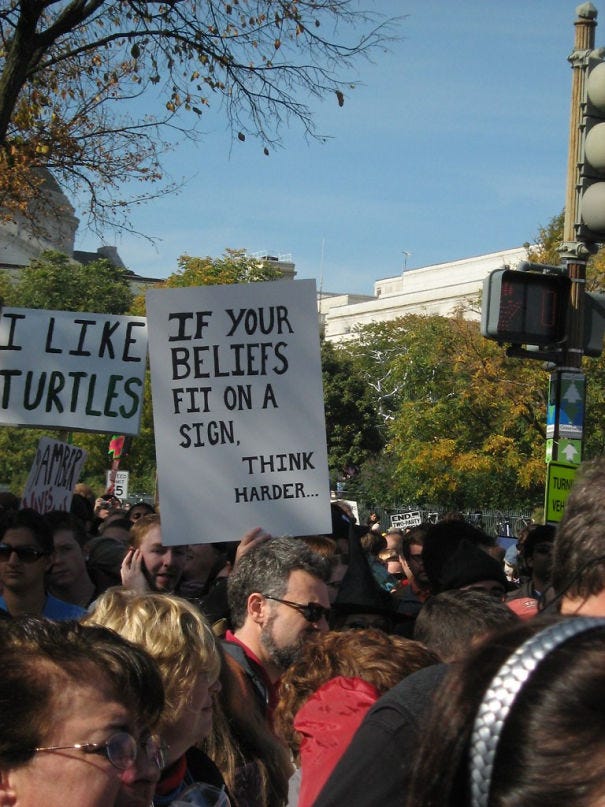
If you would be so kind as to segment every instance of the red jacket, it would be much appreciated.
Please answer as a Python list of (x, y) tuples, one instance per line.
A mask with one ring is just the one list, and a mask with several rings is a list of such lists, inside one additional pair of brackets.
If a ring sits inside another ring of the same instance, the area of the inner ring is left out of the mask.
[(380, 696), (380, 692), (372, 685), (359, 678), (341, 676), (332, 679), (320, 687), (307, 701), (295, 716), (294, 727), (303, 737), (300, 750), (302, 776), (298, 807), (311, 807), (336, 764), (345, 751), (366, 713)]

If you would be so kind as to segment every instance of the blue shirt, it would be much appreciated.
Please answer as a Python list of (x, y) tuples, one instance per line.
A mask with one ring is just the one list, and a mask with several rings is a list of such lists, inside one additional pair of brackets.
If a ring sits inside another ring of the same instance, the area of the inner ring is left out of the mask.
[[(67, 603), (56, 598), (47, 593), (47, 598), (41, 616), (57, 621), (71, 620), (73, 619), (78, 620), (86, 613), (86, 609), (74, 604)], [(8, 613), (8, 608), (3, 597), (0, 596), (0, 608)]]

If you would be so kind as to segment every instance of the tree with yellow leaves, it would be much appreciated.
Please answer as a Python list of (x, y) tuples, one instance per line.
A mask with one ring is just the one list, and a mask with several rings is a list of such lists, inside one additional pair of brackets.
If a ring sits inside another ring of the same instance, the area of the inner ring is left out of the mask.
[[(538, 503), (542, 499), (545, 469), (545, 435), (547, 374), (537, 363), (506, 359), (503, 350), (480, 335), (478, 324), (459, 315), (454, 317), (408, 315), (392, 322), (367, 326), (359, 330), (359, 341), (347, 345), (347, 353), (365, 365), (367, 384), (381, 380), (383, 401), (377, 403), (387, 414), (384, 421), (388, 462), (391, 472), (391, 487), (383, 491), (383, 502), (396, 500), (451, 509), (480, 508), (502, 508)], [(363, 466), (357, 484), (363, 494)]]
[[(155, 288), (181, 288), (212, 285), (228, 285), (232, 284), (275, 280), (281, 277), (280, 270), (265, 260), (249, 255), (246, 250), (227, 248), (221, 257), (196, 257), (183, 254), (177, 259), (178, 267), (168, 278), (155, 284)], [(133, 302), (131, 313), (140, 316), (146, 316), (145, 300), (144, 295), (139, 295)]]

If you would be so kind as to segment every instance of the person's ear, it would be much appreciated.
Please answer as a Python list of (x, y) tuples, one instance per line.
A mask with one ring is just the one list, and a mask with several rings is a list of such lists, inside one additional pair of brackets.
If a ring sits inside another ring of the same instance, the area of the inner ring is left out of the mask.
[(257, 592), (254, 592), (249, 595), (247, 605), (247, 612), (252, 621), (262, 626), (266, 622), (267, 612), (267, 602), (263, 595)]
[(10, 771), (0, 769), (0, 807), (13, 807), (17, 802), (16, 794), (11, 785), (11, 780)]

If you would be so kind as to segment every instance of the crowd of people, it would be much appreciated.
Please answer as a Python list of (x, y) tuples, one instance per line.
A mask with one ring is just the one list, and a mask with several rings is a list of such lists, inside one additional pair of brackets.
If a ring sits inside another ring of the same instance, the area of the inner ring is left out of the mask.
[(83, 486), (76, 487), (70, 512), (37, 513), (20, 507), (17, 497), (0, 498), (0, 807), (156, 807), (191, 803), (229, 807), (369, 807), (390, 803), (411, 807), (599, 807), (604, 803), (605, 671), (605, 459), (581, 466), (560, 526), (529, 524), (506, 554), (496, 539), (452, 512), (437, 522), (404, 530), (381, 525), (375, 516), (359, 525), (344, 503), (333, 503), (330, 535), (274, 538), (255, 526), (236, 542), (175, 544), (163, 538), (161, 515), (144, 502), (128, 508), (109, 494), (96, 498)]

